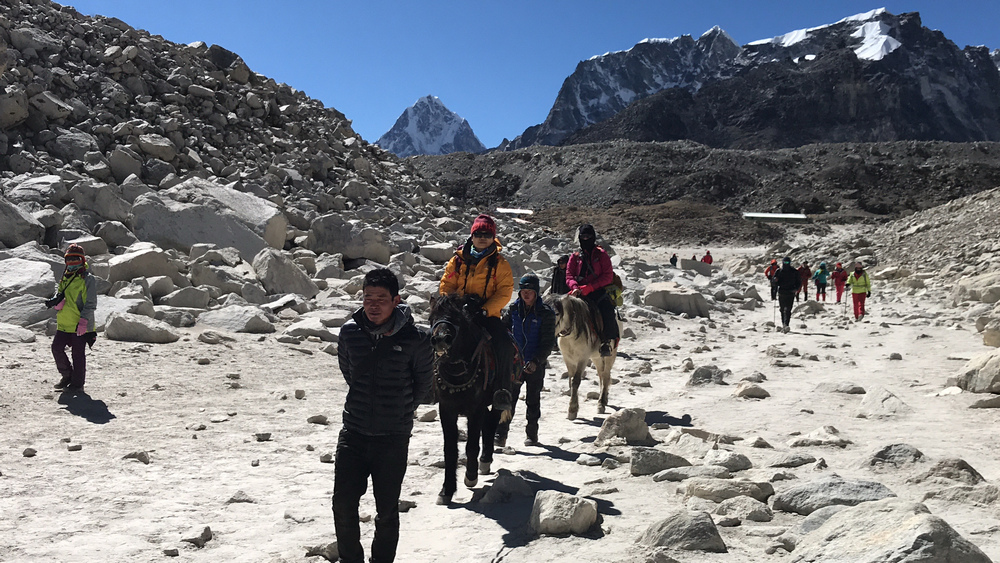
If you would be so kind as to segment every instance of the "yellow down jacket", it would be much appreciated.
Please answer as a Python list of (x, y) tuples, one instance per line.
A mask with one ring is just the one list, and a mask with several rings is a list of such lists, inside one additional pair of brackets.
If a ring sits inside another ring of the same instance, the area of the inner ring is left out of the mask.
[[(512, 270), (508, 262), (500, 253), (502, 247), (499, 241), (494, 242), (496, 248), (491, 248), (488, 253), (472, 265), (471, 240), (458, 250), (447, 265), (439, 286), (439, 293), (443, 295), (455, 293), (462, 295), (477, 294), (485, 299), (484, 308), (488, 316), (500, 318), (503, 308), (510, 302), (514, 286)], [(491, 263), (496, 264), (491, 268)]]

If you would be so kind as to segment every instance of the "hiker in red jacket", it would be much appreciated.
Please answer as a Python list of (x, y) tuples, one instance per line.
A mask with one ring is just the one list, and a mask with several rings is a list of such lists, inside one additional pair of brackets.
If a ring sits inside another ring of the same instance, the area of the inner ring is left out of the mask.
[(835, 269), (831, 274), (831, 279), (833, 280), (836, 290), (836, 303), (841, 303), (842, 296), (844, 292), (846, 283), (849, 275), (847, 271), (843, 268), (842, 263), (837, 262)]
[(773, 302), (776, 298), (778, 288), (777, 287), (777, 281), (776, 274), (779, 269), (779, 267), (776, 259), (772, 259), (768, 267), (765, 269), (764, 274), (768, 280), (771, 288), (771, 299)]
[(803, 301), (807, 301), (809, 293), (809, 282), (810, 282), (812, 273), (810, 269), (807, 261), (803, 261), (802, 265), (797, 270), (800, 276), (801, 283), (801, 287), (796, 293), (796, 301), (798, 301), (799, 294), (801, 293), (803, 297)]
[(706, 253), (701, 260), (703, 262), (710, 265), (714, 262), (709, 250), (708, 252), (706, 249)]

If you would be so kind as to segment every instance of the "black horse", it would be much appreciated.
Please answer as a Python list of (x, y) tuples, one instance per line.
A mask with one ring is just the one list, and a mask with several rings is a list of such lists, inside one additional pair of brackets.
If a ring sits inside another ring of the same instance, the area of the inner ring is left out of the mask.
[[(458, 444), (458, 416), (467, 417), (466, 468), (465, 485), (470, 488), (476, 486), (479, 474), (490, 474), (493, 457), (493, 441), (497, 426), (503, 415), (507, 421), (511, 416), (509, 391), (505, 390), (501, 374), (491, 377), (494, 362), (493, 351), (485, 330), (474, 321), (469, 311), (477, 309), (481, 302), (477, 296), (463, 297), (456, 295), (445, 295), (434, 299), (429, 319), (432, 328), (431, 341), (435, 351), (434, 376), (435, 390), (439, 396), (440, 418), (444, 437), (445, 481), (437, 500), (437, 504), (449, 504), (457, 488)], [(482, 440), (482, 457), (478, 457)]]

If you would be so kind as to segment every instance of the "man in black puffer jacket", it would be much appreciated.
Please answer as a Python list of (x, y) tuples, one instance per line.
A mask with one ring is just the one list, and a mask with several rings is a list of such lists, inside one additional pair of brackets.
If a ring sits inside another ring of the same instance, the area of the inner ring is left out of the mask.
[(780, 312), (781, 316), (782, 326), (779, 331), (785, 333), (789, 332), (789, 327), (793, 305), (798, 290), (801, 289), (801, 277), (798, 271), (792, 266), (790, 257), (784, 257), (782, 266), (775, 274)]
[(345, 563), (364, 563), (364, 552), (360, 542), (359, 505), (370, 475), (376, 504), (375, 532), (370, 562), (387, 563), (394, 561), (399, 535), (398, 501), (407, 464), (408, 444), (416, 406), (429, 398), (433, 368), (433, 353), (427, 335), (415, 327), (409, 307), (401, 303), (398, 280), (389, 269), (377, 269), (366, 274), (363, 284), (363, 305), (340, 330), (338, 358), (341, 371), (349, 387), (343, 414), (343, 424), (336, 451), (333, 508), (340, 558)]

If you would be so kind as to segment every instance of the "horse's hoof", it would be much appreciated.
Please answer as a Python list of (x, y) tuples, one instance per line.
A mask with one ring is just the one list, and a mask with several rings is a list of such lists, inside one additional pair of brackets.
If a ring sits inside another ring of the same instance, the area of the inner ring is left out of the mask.
[(477, 485), (478, 481), (478, 477), (474, 477), (470, 479), (469, 477), (465, 477), (464, 482), (466, 487), (471, 488), (475, 487)]
[(491, 474), (491, 462), (479, 462), (479, 475), (487, 475)]
[(605, 414), (606, 410), (606, 407), (603, 405), (598, 405), (597, 412), (599, 414)]
[(568, 411), (567, 418), (570, 420), (575, 420), (577, 417), (578, 411), (574, 409)]
[(437, 505), (447, 505), (451, 504), (452, 500), (452, 495), (438, 495), (436, 502)]

